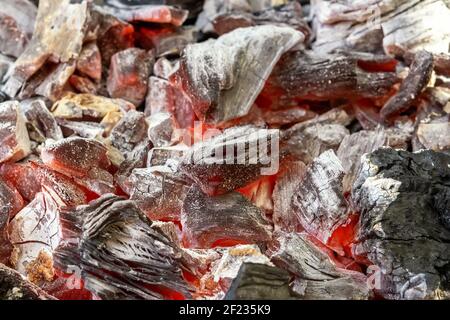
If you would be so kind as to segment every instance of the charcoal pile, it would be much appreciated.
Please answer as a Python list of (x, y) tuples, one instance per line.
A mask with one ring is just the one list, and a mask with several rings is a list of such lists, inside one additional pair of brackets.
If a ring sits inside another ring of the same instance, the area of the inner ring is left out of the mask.
[(375, 0), (369, 1), (225, 0), (133, 0), (2, 0), (0, 16), (0, 299), (74, 300), (113, 299), (287, 299), (291, 300), (450, 299), (450, 0)]

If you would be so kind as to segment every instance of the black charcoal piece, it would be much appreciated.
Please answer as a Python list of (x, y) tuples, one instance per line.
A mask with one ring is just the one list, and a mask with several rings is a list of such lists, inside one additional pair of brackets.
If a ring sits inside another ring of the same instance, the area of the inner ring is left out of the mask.
[(65, 232), (71, 236), (55, 253), (55, 261), (57, 266), (64, 269), (68, 265), (75, 265), (82, 269), (82, 276), (89, 290), (103, 299), (162, 299), (161, 289), (178, 292), (189, 298), (189, 286), (183, 279), (181, 273), (181, 254), (176, 246), (156, 228), (152, 227), (152, 223), (138, 208), (133, 201), (127, 200), (109, 193), (85, 206), (80, 206), (75, 209), (62, 212), (61, 216)]
[(209, 248), (223, 240), (231, 240), (240, 241), (246, 243), (258, 243), (268, 241), (271, 237), (271, 232), (272, 228), (268, 221), (264, 216), (264, 212), (253, 204), (243, 196), (236, 192), (231, 192), (223, 195), (211, 197), (203, 193), (199, 186), (193, 185), (185, 197), (181, 217), (181, 221), (183, 228), (183, 235), (186, 242), (190, 247), (199, 248)]
[(387, 148), (383, 148), (362, 157), (362, 165), (352, 191), (352, 198), (356, 208), (360, 213), (360, 227), (357, 236), (357, 243), (353, 251), (355, 255), (366, 256), (380, 272), (378, 292), (387, 299), (436, 299), (449, 296), (450, 236), (449, 216), (450, 192), (450, 155), (427, 150), (415, 153)]

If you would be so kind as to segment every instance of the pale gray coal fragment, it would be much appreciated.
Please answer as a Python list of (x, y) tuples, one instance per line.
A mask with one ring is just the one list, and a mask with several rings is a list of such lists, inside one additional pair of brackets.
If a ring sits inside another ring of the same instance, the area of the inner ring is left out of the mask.
[(105, 129), (101, 124), (95, 122), (81, 121), (73, 121), (62, 119), (57, 119), (57, 122), (61, 129), (65, 137), (68, 137), (74, 135), (84, 138), (94, 139), (103, 136)]
[(340, 161), (331, 149), (323, 153), (308, 166), (306, 171), (296, 188), (292, 201), (293, 208), (298, 220), (305, 230), (326, 245), (334, 230), (346, 222), (349, 216), (347, 205), (343, 192), (343, 180), (345, 172)]
[(187, 181), (178, 174), (173, 172), (168, 167), (150, 167), (152, 168), (134, 169), (128, 180), (130, 199), (135, 201), (137, 206), (149, 217), (153, 220), (180, 220), (181, 211), (185, 197), (192, 182)]
[(378, 291), (384, 298), (395, 299), (437, 299), (449, 297), (450, 235), (449, 213), (450, 193), (450, 155), (427, 150), (415, 153), (387, 148), (383, 148), (362, 157), (362, 165), (352, 191), (352, 197), (355, 207), (360, 213), (360, 226), (353, 251), (356, 256), (365, 255), (380, 270)]
[(21, 274), (14, 270), (8, 267), (3, 264), (0, 264), (0, 300), (55, 300), (55, 298), (48, 294), (43, 290), (36, 285), (30, 282), (24, 278)]
[(237, 276), (233, 281), (230, 288), (225, 296), (225, 300), (276, 300), (295, 299), (296, 295), (291, 290), (289, 286), (290, 279), (291, 277), (288, 272), (282, 269), (263, 264), (249, 263), (244, 263), (241, 267)]
[(152, 53), (138, 48), (130, 48), (112, 55), (107, 82), (107, 88), (109, 95), (113, 98), (120, 98), (128, 101), (132, 103), (136, 106), (139, 106), (145, 99), (148, 87), (148, 79), (152, 69), (154, 57)]
[[(331, 258), (325, 248), (321, 247), (312, 241), (311, 236), (305, 233), (288, 232), (278, 232), (274, 234), (274, 242), (266, 253), (270, 257), (272, 262), (277, 266), (284, 269), (297, 276), (296, 282), (297, 292), (301, 297), (301, 299), (324, 299), (355, 300), (368, 299), (371, 295), (364, 274), (339, 268)], [(297, 290), (301, 284), (302, 290)]]
[(450, 115), (440, 117), (436, 117), (433, 119), (427, 119), (427, 121), (421, 121), (418, 126), (416, 132), (417, 138), (421, 145), (426, 149), (442, 152), (450, 153)]
[(168, 58), (164, 57), (160, 57), (160, 58), (156, 60), (155, 64), (153, 66), (153, 75), (160, 78), (165, 79), (169, 79), (170, 75), (175, 72), (178, 68), (178, 61), (180, 60), (169, 60)]
[(387, 121), (391, 116), (407, 110), (411, 107), (418, 98), (420, 94), (425, 88), (430, 80), (433, 70), (433, 57), (431, 53), (424, 51), (420, 51), (415, 54), (414, 59), (410, 67), (409, 73), (402, 83), (398, 92), (388, 100), (380, 111), (380, 116), (383, 121)]
[(189, 285), (183, 280), (181, 272), (181, 254), (174, 244), (156, 228), (152, 227), (152, 223), (138, 208), (133, 201), (123, 199), (109, 193), (85, 206), (80, 206), (70, 211), (63, 211), (60, 217), (65, 228), (65, 232), (72, 236), (55, 253), (56, 266), (64, 269), (68, 265), (74, 265), (80, 267), (82, 271), (82, 277), (86, 284), (86, 288), (103, 299), (160, 299), (164, 297), (158, 292), (157, 286), (178, 292), (189, 298)]
[(187, 176), (196, 182), (202, 189), (206, 193), (211, 195), (216, 194), (222, 194), (242, 187), (253, 181), (257, 180), (260, 175), (272, 175), (278, 172), (279, 158), (278, 148), (279, 130), (262, 129), (251, 126), (243, 126), (241, 127), (234, 127), (227, 129), (221, 134), (217, 135), (210, 139), (196, 143), (186, 152), (179, 166), (180, 170)]
[(161, 147), (170, 145), (175, 129), (174, 122), (170, 113), (164, 112), (161, 112), (150, 115), (147, 119), (148, 125), (148, 135), (149, 139), (155, 147)]
[(181, 217), (181, 221), (183, 228), (183, 236), (189, 247), (200, 248), (209, 248), (215, 243), (221, 240), (232, 240), (241, 241), (249, 243), (257, 243), (269, 241), (271, 236), (272, 227), (264, 216), (263, 211), (254, 205), (242, 195), (236, 192), (231, 192), (223, 195), (211, 197), (203, 193), (198, 186), (193, 185), (185, 197)]
[(216, 124), (240, 117), (247, 114), (264, 85), (273, 68), (283, 54), (304, 40), (303, 34), (291, 28), (271, 26), (259, 26), (237, 29), (220, 37), (216, 40), (212, 40), (187, 46), (180, 60), (180, 69), (176, 74), (182, 82), (188, 84), (183, 88), (190, 97), (193, 103), (194, 110), (199, 119)]
[(36, 99), (25, 100), (20, 103), (20, 107), (26, 119), (27, 123), (28, 132), (31, 139), (37, 142), (41, 143), (48, 139), (58, 140), (63, 139), (62, 131), (54, 117), (47, 107), (44, 100), (38, 98)]
[(7, 0), (3, 1), (0, 10), (0, 52), (8, 56), (19, 57), (25, 49), (32, 35), (37, 12), (36, 6), (27, 0)]
[(143, 113), (135, 110), (130, 110), (125, 114), (112, 130), (109, 137), (113, 146), (123, 153), (123, 155), (127, 158), (134, 149), (141, 143), (147, 140), (147, 134), (148, 126)]
[[(3, 91), (11, 97), (15, 97), (24, 84), (48, 62), (54, 62), (64, 64), (73, 64), (78, 57), (81, 50), (85, 34), (84, 33), (88, 16), (88, 10), (87, 1), (80, 4), (70, 4), (70, 0), (42, 0), (39, 5), (34, 32), (31, 40), (25, 50), (16, 61), (12, 75), (8, 80)], [(42, 91), (49, 92), (43, 88)]]

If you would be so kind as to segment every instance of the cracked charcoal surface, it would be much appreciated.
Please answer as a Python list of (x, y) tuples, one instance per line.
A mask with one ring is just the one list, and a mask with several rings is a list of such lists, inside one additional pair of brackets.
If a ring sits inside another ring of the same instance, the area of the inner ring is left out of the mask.
[(413, 153), (386, 148), (378, 150), (363, 157), (360, 171), (353, 187), (352, 197), (356, 207), (361, 213), (361, 225), (357, 238), (358, 243), (354, 250), (355, 254), (364, 255), (374, 264), (379, 267), (382, 273), (380, 293), (387, 298), (416, 299), (427, 299), (448, 298), (449, 290), (448, 270), (450, 263), (450, 248), (449, 199), (450, 156), (429, 150)]
[[(68, 264), (78, 265), (82, 270), (82, 276), (87, 283), (90, 290), (103, 299), (159, 299), (163, 297), (154, 286), (161, 286), (181, 293), (189, 297), (188, 286), (181, 277), (181, 269), (180, 254), (177, 248), (157, 229), (152, 227), (152, 223), (137, 207), (133, 201), (123, 199), (109, 193), (85, 206), (61, 213), (63, 223), (74, 236), (75, 241), (78, 237), (80, 241), (77, 247), (76, 242), (68, 243), (64, 246), (60, 246), (55, 254), (57, 265), (63, 268)], [(102, 265), (101, 270), (96, 266)]]

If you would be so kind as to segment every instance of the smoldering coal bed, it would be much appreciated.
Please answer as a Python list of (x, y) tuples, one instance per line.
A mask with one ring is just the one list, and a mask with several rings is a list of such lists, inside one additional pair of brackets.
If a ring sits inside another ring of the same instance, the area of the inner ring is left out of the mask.
[(450, 2), (446, 0), (332, 1), (253, 0), (231, 1), (156, 0), (136, 1), (2, 0), (0, 15), (0, 299), (291, 299), (450, 299)]

